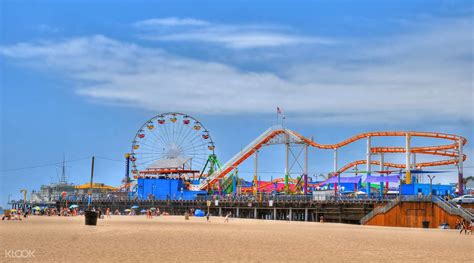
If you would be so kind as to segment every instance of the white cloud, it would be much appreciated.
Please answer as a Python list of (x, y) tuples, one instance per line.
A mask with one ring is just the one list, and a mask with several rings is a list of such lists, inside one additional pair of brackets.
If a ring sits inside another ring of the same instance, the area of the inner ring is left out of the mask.
[[(316, 37), (305, 37), (292, 34), (285, 32), (287, 28), (276, 26), (266, 25), (239, 25), (219, 24), (211, 23), (206, 21), (187, 18), (183, 19), (171, 17), (173, 18), (165, 18), (145, 20), (134, 23), (135, 26), (143, 30), (140, 35), (141, 39), (156, 41), (191, 42), (197, 42), (223, 45), (228, 48), (238, 49), (242, 49), (283, 46), (302, 44), (331, 44), (335, 41), (328, 38)], [(181, 26), (178, 28), (173, 26)]]
[(472, 40), (469, 35), (470, 27), (460, 23), (454, 29), (448, 25), (392, 39), (370, 45), (364, 44), (333, 56), (331, 62), (315, 61), (306, 64), (286, 65), (279, 73), (269, 72), (245, 71), (229, 65), (175, 56), (162, 50), (119, 41), (102, 36), (83, 37), (56, 42), (21, 43), (14, 45), (0, 47), (0, 55), (35, 65), (42, 70), (54, 70), (62, 73), (76, 81), (75, 91), (82, 96), (104, 103), (111, 103), (157, 111), (179, 111), (204, 114), (240, 114), (273, 113), (278, 104), (294, 119), (339, 123), (355, 122), (359, 123), (376, 122), (406, 123), (410, 121), (424, 122), (439, 119), (446, 121), (466, 120), (470, 124), (474, 119), (474, 95), (472, 81)]
[(62, 28), (52, 26), (45, 24), (40, 24), (36, 26), (36, 28), (39, 32), (51, 34), (57, 33), (62, 31)]
[(206, 21), (190, 18), (183, 18), (169, 17), (167, 18), (159, 18), (137, 21), (139, 22), (134, 23), (134, 26), (142, 28), (147, 28), (159, 26), (204, 26), (210, 24)]
[(221, 44), (229, 48), (240, 49), (283, 46), (287, 45), (308, 44), (329, 44), (334, 42), (330, 40), (322, 38), (316, 38), (293, 36), (278, 33), (262, 32), (226, 32), (222, 33), (205, 31), (203, 32), (179, 33), (160, 36), (143, 36), (142, 38), (150, 40), (167, 41), (188, 41), (203, 42)]

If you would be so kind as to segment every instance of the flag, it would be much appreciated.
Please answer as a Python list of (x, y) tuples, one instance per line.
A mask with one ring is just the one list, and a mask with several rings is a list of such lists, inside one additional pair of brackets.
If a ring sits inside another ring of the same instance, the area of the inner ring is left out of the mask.
[(282, 114), (282, 109), (279, 107), (277, 107), (277, 114)]

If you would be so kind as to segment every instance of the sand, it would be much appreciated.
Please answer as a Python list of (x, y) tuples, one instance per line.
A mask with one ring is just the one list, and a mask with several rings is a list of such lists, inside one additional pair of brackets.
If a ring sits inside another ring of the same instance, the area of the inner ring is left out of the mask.
[[(33, 257), (14, 260), (48, 262), (110, 262), (114, 261), (181, 262), (338, 262), (378, 262), (382, 261), (395, 262), (424, 262), (443, 261), (474, 262), (474, 235), (461, 235), (455, 230), (395, 228), (351, 225), (328, 223), (269, 221), (245, 219), (233, 219), (227, 224), (222, 217), (212, 217), (210, 224), (203, 218), (192, 217), (188, 222), (182, 217), (169, 216), (147, 219), (143, 216), (114, 216), (110, 219), (99, 220), (98, 226), (85, 226), (83, 217), (41, 217), (35, 216), (22, 221), (0, 221), (0, 252), (14, 250), (34, 250)], [(0, 261), (11, 261), (11, 258), (0, 255)]]

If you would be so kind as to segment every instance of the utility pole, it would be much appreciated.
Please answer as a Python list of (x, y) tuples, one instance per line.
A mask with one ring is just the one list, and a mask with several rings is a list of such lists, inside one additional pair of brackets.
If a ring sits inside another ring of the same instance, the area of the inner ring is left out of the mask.
[(61, 173), (60, 184), (66, 184), (66, 178), (65, 163), (65, 156), (63, 153), (63, 157), (62, 168)]
[(92, 156), (91, 169), (91, 174), (90, 185), (88, 195), (89, 193), (88, 200), (88, 210), (90, 210), (92, 198), (93, 179), (94, 173), (94, 164), (95, 158), (96, 157)]

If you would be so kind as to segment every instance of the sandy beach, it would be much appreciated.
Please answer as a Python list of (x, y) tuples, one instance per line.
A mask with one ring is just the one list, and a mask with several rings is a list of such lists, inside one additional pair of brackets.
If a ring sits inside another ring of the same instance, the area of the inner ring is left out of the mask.
[[(115, 216), (110, 219), (99, 220), (97, 227), (84, 225), (84, 217), (31, 217), (22, 221), (1, 221), (0, 226), (1, 237), (0, 247), (1, 251), (18, 250), (34, 250), (34, 257), (20, 260), (30, 260), (44, 262), (82, 262), (87, 261), (110, 262), (114, 261), (181, 262), (228, 262), (327, 262), (346, 261), (357, 262), (361, 261), (420, 262), (446, 261), (471, 262), (474, 258), (474, 235), (461, 235), (455, 230), (390, 228), (324, 223), (287, 222), (281, 221), (263, 221), (244, 219), (233, 219), (228, 223), (224, 223), (224, 218), (214, 217), (209, 224), (204, 218), (192, 218), (186, 222), (183, 217), (167, 216), (148, 219), (143, 216)], [(0, 261), (9, 261), (12, 259), (2, 256)]]

